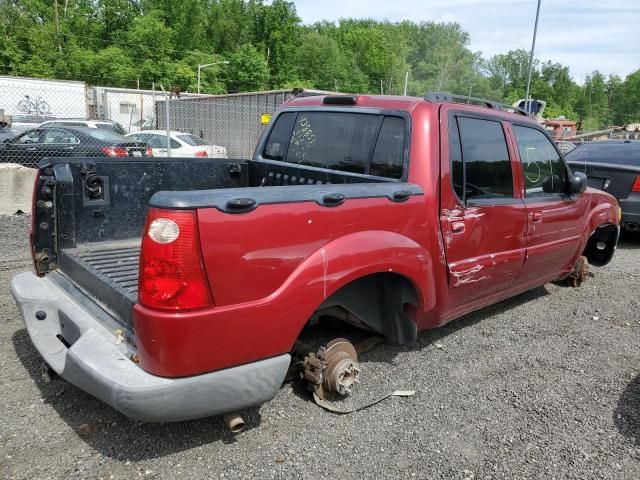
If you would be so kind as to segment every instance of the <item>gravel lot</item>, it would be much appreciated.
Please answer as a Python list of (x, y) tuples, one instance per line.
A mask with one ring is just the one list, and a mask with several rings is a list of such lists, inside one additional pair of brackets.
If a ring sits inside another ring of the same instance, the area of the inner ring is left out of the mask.
[(152, 425), (133, 422), (86, 394), (60, 380), (44, 385), (38, 378), (40, 360), (27, 335), (8, 287), (11, 276), (30, 267), (27, 239), (29, 217), (0, 216), (0, 290), (0, 411), (4, 412), (0, 430), (0, 478), (308, 478), (341, 477), (346, 478), (553, 479), (640, 479), (640, 238), (625, 236), (611, 265), (594, 271), (594, 276), (582, 288), (573, 289), (551, 284), (464, 318), (438, 330), (422, 334), (417, 345), (411, 347), (381, 346), (362, 357), (365, 375), (370, 379), (386, 379), (381, 388), (416, 389), (415, 397), (391, 398), (370, 408), (343, 417), (320, 410), (297, 385), (286, 384), (271, 403), (244, 413), (250, 428), (237, 436), (226, 432), (219, 418), (176, 424)]

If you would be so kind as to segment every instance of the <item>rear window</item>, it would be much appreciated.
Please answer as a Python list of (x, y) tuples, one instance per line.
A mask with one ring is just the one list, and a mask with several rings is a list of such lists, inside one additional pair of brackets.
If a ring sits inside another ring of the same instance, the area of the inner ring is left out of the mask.
[(177, 135), (177, 138), (181, 140), (189, 145), (194, 146), (200, 146), (207, 145), (207, 142), (203, 139), (194, 135), (190, 134), (187, 134), (183, 135)]
[(323, 112), (287, 112), (280, 115), (273, 128), (263, 152), (263, 158), (292, 163), (355, 173), (381, 176), (398, 179), (402, 177), (405, 154), (406, 135), (405, 120), (400, 117), (369, 114), (321, 111)]
[(94, 129), (86, 128), (88, 129), (83, 129), (83, 133), (97, 140), (116, 143), (129, 141), (127, 138), (111, 131), (107, 130)]
[(589, 162), (613, 164), (623, 165), (640, 166), (640, 141), (636, 142), (622, 143), (598, 143), (584, 144), (580, 145), (564, 156), (568, 161), (577, 162)]

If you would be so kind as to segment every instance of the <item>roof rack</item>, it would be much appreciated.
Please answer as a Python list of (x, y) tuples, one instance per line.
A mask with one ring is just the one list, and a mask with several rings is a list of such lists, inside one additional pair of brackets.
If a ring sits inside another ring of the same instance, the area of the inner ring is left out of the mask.
[(491, 100), (481, 98), (462, 95), (458, 95), (445, 92), (429, 92), (424, 97), (424, 99), (430, 102), (441, 102), (467, 104), (479, 105), (502, 111), (507, 111), (511, 110), (515, 113), (519, 113), (526, 116), (532, 116), (524, 110), (520, 108)]

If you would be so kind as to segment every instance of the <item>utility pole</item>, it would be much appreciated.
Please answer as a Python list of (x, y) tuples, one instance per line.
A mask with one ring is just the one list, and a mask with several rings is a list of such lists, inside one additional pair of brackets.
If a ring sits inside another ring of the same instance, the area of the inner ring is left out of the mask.
[(166, 141), (167, 157), (171, 158), (172, 155), (171, 150), (170, 135), (171, 137), (170, 118), (170, 110), (169, 112), (170, 104), (170, 96), (164, 88), (163, 84), (160, 84), (160, 87), (165, 97), (165, 111), (166, 133)]
[(404, 90), (404, 96), (407, 96), (408, 78), (409, 76), (409, 71), (407, 71), (405, 75)]
[(380, 94), (383, 95), (383, 80), (381, 77), (380, 82)]
[(537, 4), (537, 8), (531, 49), (529, 63), (528, 79), (527, 84), (525, 98), (525, 111), (530, 114), (530, 107), (531, 107), (529, 98), (532, 73), (534, 56), (535, 47), (537, 32), (539, 16), (541, 4), (541, 0), (538, 0)]

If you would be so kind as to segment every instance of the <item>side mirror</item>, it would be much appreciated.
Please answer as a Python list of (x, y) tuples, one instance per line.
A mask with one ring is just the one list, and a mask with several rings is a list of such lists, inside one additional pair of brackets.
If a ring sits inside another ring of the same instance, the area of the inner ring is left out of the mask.
[(586, 190), (587, 186), (587, 175), (582, 172), (574, 172), (570, 184), (570, 194), (581, 194)]

